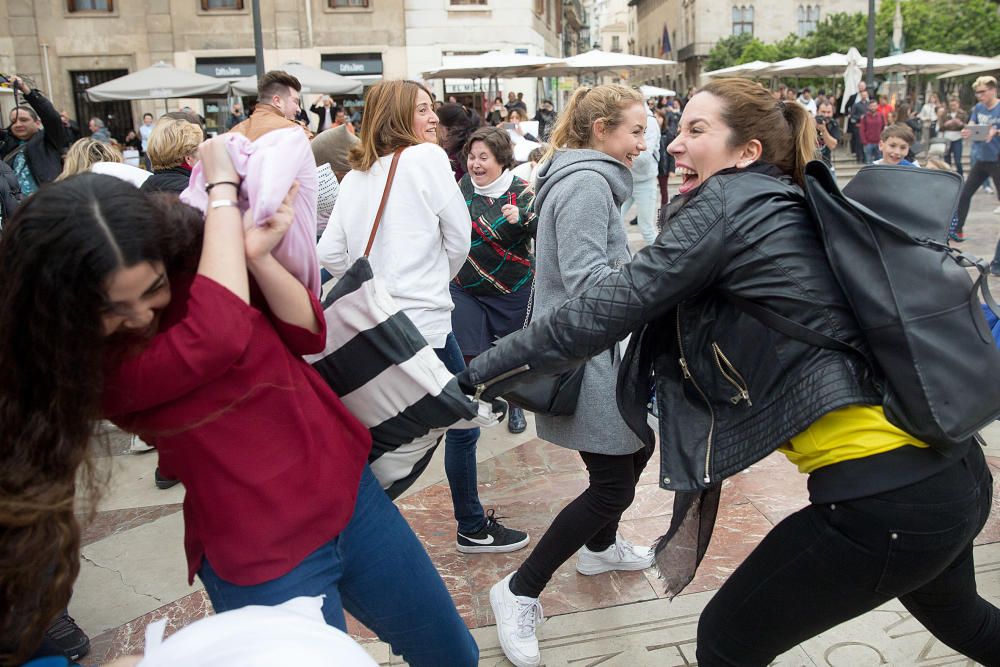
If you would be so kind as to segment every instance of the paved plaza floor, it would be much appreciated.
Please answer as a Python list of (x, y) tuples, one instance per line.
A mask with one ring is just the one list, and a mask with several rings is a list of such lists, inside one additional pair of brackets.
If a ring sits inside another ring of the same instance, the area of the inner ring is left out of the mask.
[[(654, 570), (587, 577), (576, 574), (572, 560), (560, 568), (541, 598), (548, 619), (539, 632), (544, 666), (694, 665), (697, 616), (713, 594), (775, 523), (806, 504), (805, 478), (780, 455), (773, 455), (724, 482), (722, 506), (712, 545), (692, 585), (670, 603)], [(183, 547), (182, 485), (162, 492), (153, 486), (156, 453), (130, 455), (126, 438), (115, 438), (116, 455), (101, 460), (113, 473), (95, 520), (84, 530), (81, 571), (69, 612), (92, 637), (92, 653), (83, 662), (88, 665), (142, 649), (144, 629), (151, 620), (167, 617), (173, 630), (212, 612), (199, 582), (188, 587)], [(502, 426), (484, 431), (478, 453), (481, 500), (510, 526), (529, 530), (534, 544), (559, 509), (586, 487), (586, 473), (577, 455), (536, 438), (531, 418), (527, 433), (514, 437)], [(454, 549), (455, 525), (440, 453), (415, 487), (397, 503), (425, 545), (480, 646), (482, 665), (508, 665), (499, 647), (488, 598), (489, 587), (520, 564), (529, 551), (496, 555), (462, 555)], [(905, 612), (898, 602), (893, 602), (825, 633), (782, 655), (775, 664), (793, 666), (974, 665), (938, 642)], [(649, 544), (666, 531), (671, 511), (671, 494), (656, 487), (657, 456), (641, 479), (635, 501), (622, 520), (622, 533), (636, 544)], [(977, 578), (983, 595), (1000, 605), (1000, 484), (996, 484), (992, 517), (976, 542)], [(967, 227), (967, 250), (990, 258), (1000, 227), (996, 197), (977, 193)], [(354, 623), (352, 631), (381, 664), (404, 664), (366, 630)], [(995, 477), (1000, 481), (1000, 423), (986, 429), (987, 456)], [(639, 245), (638, 228), (631, 226), (630, 238)]]

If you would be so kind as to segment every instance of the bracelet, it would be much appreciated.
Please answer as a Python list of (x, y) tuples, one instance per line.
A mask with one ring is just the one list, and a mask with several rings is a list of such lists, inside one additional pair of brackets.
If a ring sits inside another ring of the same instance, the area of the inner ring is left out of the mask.
[(215, 209), (225, 207), (239, 207), (238, 202), (234, 200), (224, 199), (217, 200), (209, 202), (209, 209)]
[(218, 182), (206, 183), (206, 193), (210, 193), (213, 188), (218, 185), (231, 185), (239, 189), (241, 183), (230, 181), (216, 181)]

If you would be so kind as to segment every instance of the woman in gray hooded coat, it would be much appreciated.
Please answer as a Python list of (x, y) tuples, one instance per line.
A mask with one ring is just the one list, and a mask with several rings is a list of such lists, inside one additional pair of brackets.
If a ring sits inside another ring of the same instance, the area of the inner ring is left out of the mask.
[[(616, 376), (621, 357), (617, 345), (587, 361), (575, 414), (568, 416), (536, 416), (538, 436), (557, 445), (578, 450), (588, 470), (590, 486), (561, 511), (522, 566), (496, 584), (490, 594), (502, 650), (518, 667), (538, 665), (540, 660), (535, 628), (541, 617), (540, 594), (557, 568), (578, 551), (577, 572), (588, 576), (616, 570), (641, 570), (653, 565), (650, 548), (633, 546), (617, 534), (619, 519), (634, 499), (635, 487), (651, 453), (623, 421), (615, 401)], [(632, 191), (631, 163), (645, 148), (646, 113), (641, 94), (619, 84), (577, 89), (551, 134), (552, 147), (538, 174), (534, 206), (539, 217), (536, 240), (536, 275), (533, 318), (541, 317), (626, 264), (631, 259), (619, 210)]]

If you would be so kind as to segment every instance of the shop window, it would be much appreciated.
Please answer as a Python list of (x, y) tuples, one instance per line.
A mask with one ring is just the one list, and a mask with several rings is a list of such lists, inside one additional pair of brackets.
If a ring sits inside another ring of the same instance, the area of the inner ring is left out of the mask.
[(750, 6), (733, 6), (732, 11), (732, 35), (748, 34), (753, 35), (754, 9), (752, 5)]
[(240, 10), (244, 9), (244, 0), (201, 0), (201, 7), (203, 11), (216, 10)]
[(68, 0), (67, 5), (68, 12), (81, 12), (100, 11), (113, 12), (113, 0)]

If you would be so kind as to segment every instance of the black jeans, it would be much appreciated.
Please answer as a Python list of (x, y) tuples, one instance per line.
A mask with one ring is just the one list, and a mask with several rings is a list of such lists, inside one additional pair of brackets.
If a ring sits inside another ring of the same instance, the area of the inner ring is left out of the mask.
[(788, 649), (840, 623), (860, 615), (892, 599), (899, 598), (908, 611), (943, 643), (988, 667), (1000, 665), (1000, 610), (977, 594), (973, 558), (973, 540), (986, 522), (992, 500), (992, 479), (980, 447), (974, 444), (966, 458), (933, 476), (909, 486), (857, 500), (806, 507), (778, 524), (730, 577), (702, 612), (698, 629), (697, 659), (702, 667), (765, 665)]
[(636, 485), (652, 453), (651, 449), (645, 447), (630, 455), (609, 455), (580, 452), (589, 474), (589, 486), (582, 494), (568, 504), (557, 516), (513, 578), (510, 587), (516, 595), (538, 597), (556, 570), (584, 545), (594, 551), (602, 551), (615, 543), (620, 517), (634, 499)]
[(991, 176), (996, 190), (1000, 199), (1000, 162), (992, 161), (976, 161), (971, 167), (970, 171), (966, 178), (960, 194), (957, 210), (957, 231), (963, 230), (973, 196), (979, 188)]

